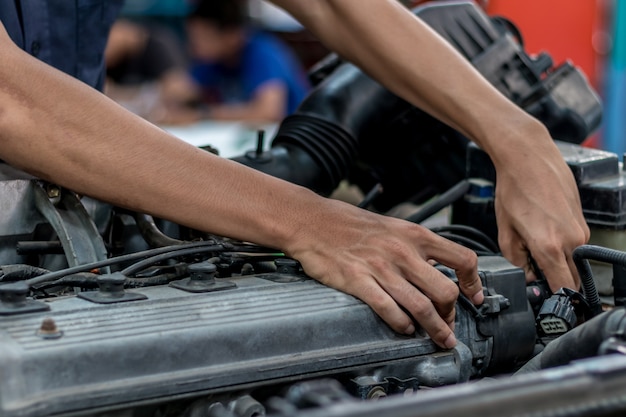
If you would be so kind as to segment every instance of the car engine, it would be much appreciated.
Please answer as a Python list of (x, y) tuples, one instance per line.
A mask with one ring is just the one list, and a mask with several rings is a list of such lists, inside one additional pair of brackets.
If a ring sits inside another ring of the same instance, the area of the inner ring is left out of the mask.
[[(437, 347), (425, 333), (407, 336), (394, 333), (366, 304), (351, 296), (321, 285), (305, 275), (299, 263), (277, 250), (204, 233), (90, 199), (0, 164), (0, 384), (0, 416), (5, 417), (71, 416), (153, 417), (354, 416), (622, 416), (626, 410), (626, 310), (626, 252), (619, 251), (619, 235), (626, 227), (623, 171), (617, 155), (579, 145), (600, 123), (602, 106), (582, 74), (569, 62), (555, 68), (549, 56), (529, 57), (524, 51), (521, 36), (507, 20), (488, 17), (472, 2), (449, 2), (419, 7), (413, 11), (455, 46), (501, 92), (548, 126), (578, 183), (586, 219), (598, 242), (578, 248), (573, 255), (583, 283), (581, 292), (565, 289), (552, 293), (543, 278), (527, 285), (523, 269), (511, 265), (499, 252), (493, 206), (495, 173), (487, 155), (458, 133), (393, 95), (353, 66), (331, 55), (309, 74), (316, 88), (295, 113), (282, 122), (269, 151), (251, 151), (234, 160), (329, 195), (344, 180), (357, 185), (367, 194), (360, 206), (382, 212), (407, 201), (421, 206), (406, 219), (419, 224), (446, 206), (452, 210), (451, 223), (432, 230), (475, 251), (486, 300), (478, 307), (460, 295), (455, 323), (458, 345), (449, 351)], [(437, 266), (448, 278), (456, 282), (454, 270)]]

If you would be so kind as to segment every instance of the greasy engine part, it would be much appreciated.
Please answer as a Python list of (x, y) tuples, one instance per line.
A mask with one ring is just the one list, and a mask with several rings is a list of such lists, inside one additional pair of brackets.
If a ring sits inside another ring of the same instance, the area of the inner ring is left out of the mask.
[[(592, 230), (592, 235), (601, 234), (607, 240), (604, 245), (616, 246), (615, 249), (626, 250), (626, 246), (620, 245), (621, 237), (626, 229), (626, 172), (621, 165), (618, 155), (607, 151), (585, 147), (560, 141), (555, 141), (561, 154), (573, 173), (580, 194), (583, 213), (586, 221)], [(495, 169), (487, 153), (474, 144), (467, 147), (467, 163), (466, 180), (470, 182), (470, 188), (464, 197), (456, 202), (453, 212), (452, 222), (458, 224), (466, 224), (477, 228), (493, 238), (497, 238), (497, 228), (494, 207), (494, 193), (496, 181)]]
[[(325, 77), (294, 113), (283, 121), (269, 151), (262, 154), (249, 152), (235, 160), (267, 173), (305, 186), (323, 194), (331, 193), (343, 178), (348, 177), (365, 191), (380, 182), (385, 193), (374, 201), (376, 208), (383, 210), (408, 199), (419, 203), (438, 193), (443, 192), (464, 178), (465, 151), (468, 141), (457, 132), (399, 98), (374, 81), (350, 63), (340, 63), (333, 56), (314, 71), (315, 80)], [(581, 73), (567, 61), (555, 68), (547, 53), (533, 59), (525, 53), (510, 25), (503, 24), (501, 19), (490, 19), (472, 2), (448, 2), (415, 8), (414, 12), (448, 41), (480, 71), (482, 75), (507, 97), (545, 124), (555, 139), (579, 144), (600, 124), (602, 110), (599, 100)]]
[(38, 180), (0, 161), (0, 195), (2, 199), (2, 214), (0, 218), (0, 258), (3, 264), (29, 264), (52, 270), (64, 267), (68, 264), (73, 265), (105, 259), (107, 255), (103, 238), (104, 226), (110, 217), (110, 206), (87, 198), (78, 199), (73, 192)]
[[(579, 326), (548, 344), (545, 349), (522, 367), (516, 374), (524, 374), (544, 369), (565, 365), (577, 359), (589, 358), (602, 353), (612, 353), (619, 352), (626, 353), (624, 336), (626, 331), (626, 324), (625, 311), (622, 307), (600, 315)], [(617, 350), (612, 348), (620, 346)]]
[(362, 402), (341, 400), (308, 410), (293, 410), (272, 414), (273, 417), (447, 417), (455, 416), (472, 417), (555, 417), (620, 417), (626, 414), (626, 398), (623, 393), (626, 382), (626, 355), (614, 354), (574, 362), (568, 366), (549, 369), (526, 375), (495, 379), (419, 392), (415, 395), (397, 397), (392, 400)]
[(412, 385), (410, 380), (398, 381), (393, 379), (375, 380), (370, 379), (358, 380), (359, 387), (372, 388), (388, 387), (397, 394), (403, 394), (409, 388), (413, 395), (396, 395), (392, 400), (364, 403), (347, 394), (347, 389), (341, 386), (325, 384), (332, 387), (332, 391), (319, 389), (319, 385), (328, 381), (313, 381), (302, 384), (294, 384), (283, 396), (270, 402), (274, 417), (362, 417), (383, 415), (387, 417), (446, 417), (451, 416), (478, 417), (500, 416), (521, 417), (533, 416), (540, 417), (558, 416), (563, 417), (617, 417), (626, 414), (626, 396), (622, 393), (626, 379), (626, 310), (618, 308), (582, 324), (572, 331), (554, 340), (540, 353), (527, 363), (511, 377), (497, 377), (434, 390), (422, 390)]
[[(485, 304), (479, 309), (460, 302), (457, 307), (456, 332), (460, 343), (452, 350), (440, 350), (425, 336), (408, 337), (394, 333), (365, 304), (350, 296), (324, 286), (300, 274), (292, 275), (279, 272), (227, 278), (235, 285), (221, 291), (196, 293), (162, 285), (132, 290), (148, 299), (104, 304), (72, 296), (45, 300), (48, 311), (5, 315), (0, 321), (0, 334), (2, 382), (0, 386), (0, 414), (5, 417), (73, 414), (78, 416), (135, 408), (165, 406), (175, 400), (211, 395), (217, 398), (225, 393), (265, 388), (316, 377), (329, 376), (343, 380), (353, 380), (358, 377), (413, 379), (421, 386), (433, 387), (464, 382), (481, 375), (510, 371), (530, 358), (535, 344), (534, 316), (526, 298), (524, 272), (500, 257), (480, 257), (479, 263), (480, 274), (487, 292)], [(16, 304), (0, 303), (0, 307), (11, 310)], [(106, 297), (111, 298), (111, 287), (106, 287)], [(452, 271), (444, 268), (443, 272), (454, 278)]]

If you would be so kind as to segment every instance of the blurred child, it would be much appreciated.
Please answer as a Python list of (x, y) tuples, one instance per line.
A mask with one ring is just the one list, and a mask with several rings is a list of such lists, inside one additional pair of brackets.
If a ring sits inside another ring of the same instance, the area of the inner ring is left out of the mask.
[(272, 36), (255, 29), (249, 23), (245, 2), (234, 0), (200, 0), (187, 19), (186, 26), (191, 55), (194, 61), (191, 70), (191, 76), (199, 88), (200, 100), (204, 106), (198, 117), (222, 120), (248, 120), (276, 122), (293, 112), (308, 91), (308, 85), (304, 71), (294, 55), (288, 47)]

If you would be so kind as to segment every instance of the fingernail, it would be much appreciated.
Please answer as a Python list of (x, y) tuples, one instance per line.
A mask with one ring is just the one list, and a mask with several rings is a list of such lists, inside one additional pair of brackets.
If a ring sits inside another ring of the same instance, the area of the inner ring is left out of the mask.
[(409, 335), (413, 335), (415, 332), (415, 328), (413, 324), (410, 324), (405, 330), (405, 334)]
[(472, 298), (472, 302), (476, 305), (481, 304), (484, 302), (484, 295), (482, 290), (481, 290), (475, 294)]
[(454, 335), (455, 334), (450, 334), (444, 343), (445, 348), (450, 349), (451, 349), (456, 346), (457, 341)]

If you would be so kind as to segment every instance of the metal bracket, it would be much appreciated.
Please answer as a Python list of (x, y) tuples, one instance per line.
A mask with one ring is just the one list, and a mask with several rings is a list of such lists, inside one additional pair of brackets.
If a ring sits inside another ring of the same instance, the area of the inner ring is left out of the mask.
[[(37, 180), (33, 180), (36, 207), (54, 229), (63, 247), (67, 261), (70, 267), (107, 259), (107, 250), (97, 228), (76, 194), (68, 190), (63, 190), (56, 186)], [(109, 273), (109, 267), (103, 267), (101, 273)]]

